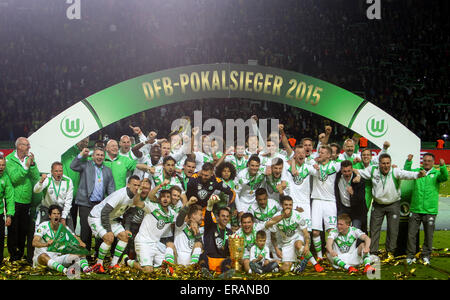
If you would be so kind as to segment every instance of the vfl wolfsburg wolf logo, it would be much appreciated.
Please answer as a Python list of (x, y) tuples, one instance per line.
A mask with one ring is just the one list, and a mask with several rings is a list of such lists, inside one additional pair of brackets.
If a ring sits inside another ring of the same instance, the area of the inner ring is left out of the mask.
[(83, 121), (79, 118), (74, 118), (70, 116), (67, 116), (62, 119), (60, 126), (61, 131), (66, 137), (71, 138), (75, 138), (79, 136), (84, 130), (84, 125)]
[(388, 129), (387, 122), (383, 119), (379, 120), (374, 117), (376, 116), (371, 116), (367, 121), (366, 126), (367, 132), (372, 136), (376, 138), (383, 137), (381, 136), (385, 135)]

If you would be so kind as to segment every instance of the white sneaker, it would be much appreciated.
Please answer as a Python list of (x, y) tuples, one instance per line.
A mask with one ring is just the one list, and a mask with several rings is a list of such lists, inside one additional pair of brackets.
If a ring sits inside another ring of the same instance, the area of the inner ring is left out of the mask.
[(410, 259), (412, 258), (407, 258), (406, 261), (408, 265), (410, 265), (414, 263), (416, 263), (416, 259), (414, 258)]
[(430, 265), (431, 263), (430, 262), (430, 258), (426, 257), (424, 257), (423, 260), (424, 265)]

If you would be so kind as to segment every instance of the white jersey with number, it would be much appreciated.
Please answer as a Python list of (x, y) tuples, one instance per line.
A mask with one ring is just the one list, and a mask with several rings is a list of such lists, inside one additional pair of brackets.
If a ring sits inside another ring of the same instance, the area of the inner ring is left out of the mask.
[(319, 164), (319, 170), (313, 169), (315, 168), (310, 169), (310, 172), (313, 177), (313, 187), (311, 197), (313, 199), (317, 199), (336, 202), (335, 191), (334, 186), (336, 178), (336, 174), (340, 171), (340, 164), (333, 161), (329, 161), (326, 165)]
[(110, 214), (110, 222), (111, 222), (118, 218), (122, 217), (125, 212), (131, 207), (135, 207), (133, 203), (133, 199), (128, 197), (127, 191), (127, 187), (124, 187), (114, 192), (107, 197), (100, 203), (91, 210), (90, 215), (95, 218), (101, 218), (101, 212), (107, 203), (114, 208)]
[[(288, 245), (298, 240), (303, 240), (303, 230), (307, 228), (307, 225), (305, 220), (298, 211), (292, 210), (291, 216), (285, 220), (284, 218), (279, 222), (271, 227), (271, 232), (279, 232), (281, 239), (281, 245), (284, 246)], [(281, 215), (282, 212), (280, 210), (274, 217)]]
[(136, 236), (135, 241), (139, 243), (153, 243), (159, 242), (160, 239), (167, 230), (170, 230), (171, 224), (174, 223), (177, 215), (175, 211), (174, 211), (169, 207), (167, 213), (159, 203), (146, 202), (144, 208), (145, 216), (142, 222), (138, 233)]

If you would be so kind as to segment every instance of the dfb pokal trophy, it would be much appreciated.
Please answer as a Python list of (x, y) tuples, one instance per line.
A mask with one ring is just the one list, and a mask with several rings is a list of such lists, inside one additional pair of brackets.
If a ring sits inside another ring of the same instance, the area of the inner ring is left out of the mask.
[(232, 261), (232, 265), (233, 267), (236, 271), (240, 271), (241, 268), (240, 261), (243, 257), (245, 248), (244, 245), (244, 237), (239, 236), (239, 235), (234, 234), (229, 237), (229, 244), (230, 256)]

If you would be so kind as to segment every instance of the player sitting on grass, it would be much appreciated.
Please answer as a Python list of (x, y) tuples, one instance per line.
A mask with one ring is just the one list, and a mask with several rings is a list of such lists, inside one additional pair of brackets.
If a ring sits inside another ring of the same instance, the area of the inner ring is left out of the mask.
[[(328, 252), (328, 258), (334, 268), (343, 268), (349, 272), (350, 274), (359, 271), (354, 267), (361, 265), (362, 262), (365, 266), (364, 273), (368, 272), (372, 273), (376, 270), (370, 265), (371, 260), (369, 251), (371, 240), (366, 234), (359, 229), (351, 226), (351, 217), (347, 214), (338, 215), (337, 224), (337, 229), (331, 230), (327, 240), (326, 248)], [(358, 247), (356, 247), (357, 241), (359, 239), (363, 241)]]
[[(33, 266), (41, 265), (46, 266), (61, 273), (66, 274), (68, 271), (68, 267), (72, 265), (74, 261), (79, 261), (80, 267), (84, 272), (88, 272), (89, 266), (85, 257), (74, 254), (63, 254), (55, 252), (50, 252), (46, 249), (53, 243), (56, 234), (61, 223), (61, 218), (62, 208), (56, 205), (51, 205), (48, 209), (50, 221), (43, 221), (37, 228), (32, 242), (32, 246), (35, 247), (33, 262)], [(81, 247), (87, 247), (78, 237), (74, 235), (80, 244)], [(67, 228), (67, 230), (71, 230)]]
[(256, 233), (256, 241), (250, 250), (250, 267), (253, 273), (261, 274), (265, 273), (274, 272), (279, 272), (279, 266), (277, 262), (270, 259), (270, 253), (269, 248), (266, 244), (266, 231), (261, 230)]

